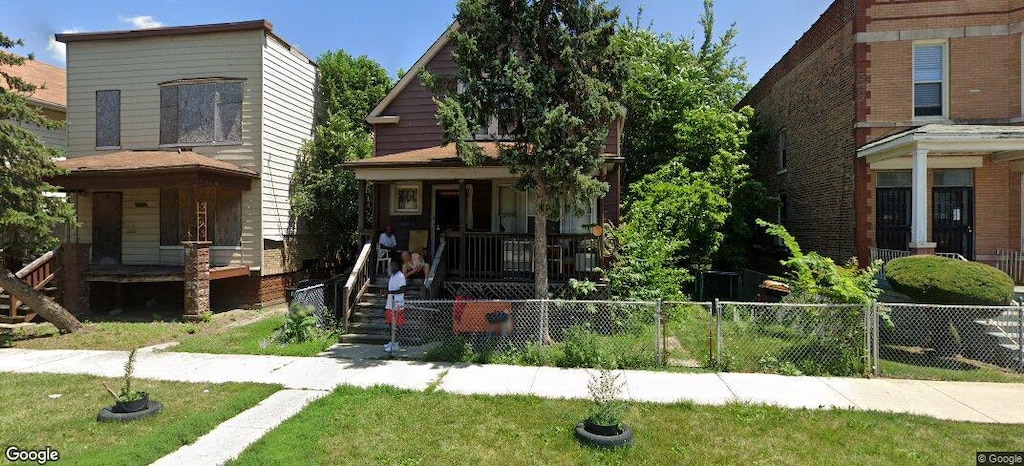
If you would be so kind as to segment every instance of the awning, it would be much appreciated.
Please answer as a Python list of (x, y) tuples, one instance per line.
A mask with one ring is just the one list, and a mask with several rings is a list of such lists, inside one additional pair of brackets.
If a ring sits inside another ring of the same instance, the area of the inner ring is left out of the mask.
[(147, 151), (124, 151), (72, 158), (57, 162), (58, 166), (68, 170), (67, 174), (54, 177), (50, 182), (67, 190), (98, 189), (117, 189), (200, 186), (221, 186), (248, 190), (251, 186), (251, 180), (259, 178), (257, 173), (229, 162), (188, 151), (168, 151), (151, 150)]
[[(354, 171), (357, 179), (376, 180), (390, 180), (467, 179), (494, 179), (511, 177), (510, 171), (498, 160), (499, 142), (479, 142), (485, 157), (481, 164), (474, 166), (467, 166), (458, 156), (455, 144), (431, 147), (379, 156), (346, 162), (340, 165)], [(618, 155), (606, 153), (602, 156), (610, 163), (623, 160)]]
[(1024, 126), (971, 125), (929, 124), (891, 135), (865, 145), (857, 150), (857, 156), (872, 164), (894, 159), (911, 157), (918, 150), (928, 151), (928, 156), (967, 157), (989, 155), (996, 161), (1002, 161), (1024, 158)]

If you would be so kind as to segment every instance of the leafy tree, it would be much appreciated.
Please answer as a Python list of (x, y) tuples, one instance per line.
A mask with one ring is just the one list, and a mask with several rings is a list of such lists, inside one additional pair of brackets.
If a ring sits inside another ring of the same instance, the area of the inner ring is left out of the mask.
[(688, 271), (676, 265), (676, 253), (682, 246), (680, 240), (662, 235), (650, 236), (633, 223), (625, 223), (617, 227), (609, 225), (606, 231), (608, 248), (607, 253), (611, 259), (611, 267), (607, 274), (613, 297), (617, 299), (645, 300), (666, 299), (682, 299), (681, 284), (692, 279)]
[[(460, 28), (452, 33), (458, 71), (455, 79), (464, 84), (460, 93), (449, 93), (436, 99), (443, 144), (455, 143), (460, 158), (469, 165), (479, 164), (485, 155), (471, 137), (474, 128), (486, 128), (496, 117), (507, 134), (502, 135), (507, 142), (500, 144), (499, 159), (519, 180), (518, 188), (532, 190), (536, 200), (534, 252), (535, 297), (548, 298), (546, 222), (549, 216), (557, 216), (563, 207), (581, 210), (585, 202), (607, 191), (607, 185), (593, 177), (602, 162), (601, 156), (610, 124), (624, 114), (619, 99), (625, 74), (620, 48), (614, 39), (619, 12), (596, 0), (459, 0), (456, 18)], [(426, 73), (424, 83), (436, 90), (442, 86), (441, 80)]]
[(770, 192), (768, 187), (764, 183), (754, 180), (747, 180), (737, 185), (729, 199), (731, 210), (721, 230), (723, 239), (713, 262), (717, 266), (732, 270), (747, 266), (750, 258), (755, 254), (755, 247), (763, 237), (761, 228), (757, 225), (756, 220), (760, 218), (771, 218), (776, 214), (779, 203), (779, 197)]
[(81, 328), (80, 322), (62, 307), (53, 302), (18, 278), (7, 267), (59, 244), (53, 233), (54, 226), (75, 224), (74, 208), (63, 198), (51, 195), (58, 189), (45, 181), (64, 172), (52, 162), (61, 152), (47, 146), (33, 133), (22, 126), (26, 124), (52, 129), (61, 128), (63, 123), (46, 118), (39, 108), (33, 107), (28, 98), (38, 87), (16, 76), (15, 68), (34, 58), (30, 55), (26, 58), (7, 51), (24, 43), (0, 33), (0, 77), (5, 85), (0, 87), (0, 250), (0, 287), (19, 298), (34, 310), (63, 331), (73, 332)]
[(660, 35), (641, 25), (640, 14), (620, 31), (616, 39), (627, 58), (628, 76), (622, 98), (628, 114), (622, 142), (622, 153), (626, 160), (625, 182), (631, 183), (656, 170), (666, 162), (681, 157), (686, 158), (685, 167), (695, 171), (705, 171), (712, 157), (720, 149), (736, 152), (728, 146), (745, 143), (739, 133), (734, 140), (709, 139), (704, 137), (707, 131), (722, 136), (729, 133), (717, 131), (718, 127), (731, 125), (730, 119), (741, 118), (731, 110), (747, 91), (745, 62), (731, 57), (737, 30), (732, 26), (717, 40), (713, 34), (714, 22), (713, 1), (705, 0), (700, 23), (703, 29), (702, 40), (698, 48), (694, 36), (677, 38), (667, 35)]
[(387, 93), (392, 83), (387, 71), (375, 61), (364, 56), (353, 57), (342, 50), (324, 53), (318, 60), (318, 89), (321, 107), (318, 112), (314, 138), (304, 146), (293, 180), (292, 205), (298, 217), (305, 221), (312, 231), (322, 236), (328, 249), (335, 252), (350, 250), (357, 243), (358, 185), (352, 171), (338, 167), (342, 162), (373, 156), (373, 142), (370, 126), (363, 119)]

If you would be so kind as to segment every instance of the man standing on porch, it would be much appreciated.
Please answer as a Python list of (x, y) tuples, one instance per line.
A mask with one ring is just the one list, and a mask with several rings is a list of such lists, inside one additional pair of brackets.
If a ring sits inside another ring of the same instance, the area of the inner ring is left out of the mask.
[(394, 251), (397, 247), (397, 241), (394, 234), (394, 228), (390, 225), (386, 225), (384, 232), (382, 232), (379, 238), (378, 244), (380, 249), (390, 251), (388, 252)]

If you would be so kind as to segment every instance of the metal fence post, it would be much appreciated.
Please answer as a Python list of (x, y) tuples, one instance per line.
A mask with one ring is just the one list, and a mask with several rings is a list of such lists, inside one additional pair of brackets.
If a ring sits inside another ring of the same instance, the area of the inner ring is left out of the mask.
[(656, 364), (660, 366), (663, 362), (664, 356), (664, 332), (662, 318), (662, 305), (663, 303), (660, 297), (655, 304), (655, 340)]
[(1024, 370), (1024, 307), (1020, 307), (1018, 310), (1018, 337), (1017, 341), (1018, 345), (1018, 369)]
[(715, 325), (715, 351), (716, 351), (714, 360), (720, 365), (722, 362), (722, 353), (723, 345), (722, 341), (721, 314), (721, 306), (719, 301), (717, 298), (713, 301)]
[(879, 303), (874, 300), (871, 319), (872, 321), (871, 333), (872, 339), (872, 343), (871, 347), (873, 363), (873, 374), (876, 376), (880, 375), (880, 361), (879, 320)]

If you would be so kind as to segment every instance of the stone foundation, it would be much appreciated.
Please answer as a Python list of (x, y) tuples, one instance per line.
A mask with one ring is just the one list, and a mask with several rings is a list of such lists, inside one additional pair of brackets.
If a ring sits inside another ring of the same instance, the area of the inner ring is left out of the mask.
[(184, 263), (184, 270), (185, 304), (183, 320), (192, 322), (201, 320), (203, 313), (210, 311), (210, 247), (212, 243), (208, 242), (183, 242), (185, 254)]

